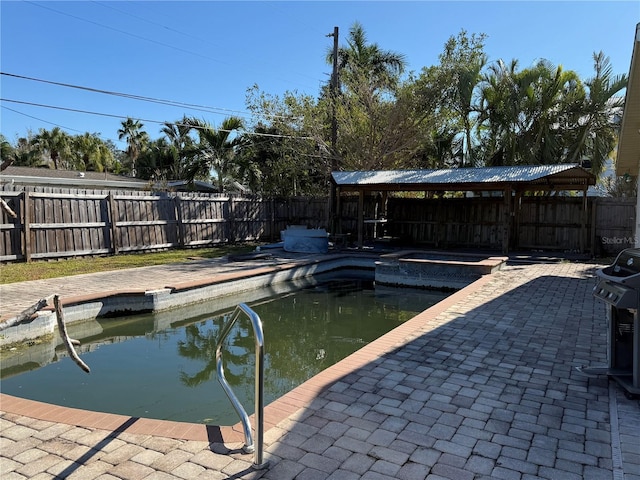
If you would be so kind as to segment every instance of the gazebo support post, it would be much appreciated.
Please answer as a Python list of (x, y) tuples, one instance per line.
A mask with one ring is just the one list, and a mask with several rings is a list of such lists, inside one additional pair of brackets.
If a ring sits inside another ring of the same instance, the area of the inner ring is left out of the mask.
[(513, 230), (512, 235), (512, 245), (514, 249), (518, 249), (519, 245), (520, 219), (521, 213), (522, 191), (518, 190), (515, 192), (514, 207), (514, 221), (512, 225)]
[(510, 230), (511, 218), (511, 186), (508, 186), (504, 191), (504, 205), (503, 226), (502, 253), (506, 255), (509, 251)]
[(364, 212), (364, 190), (360, 189), (358, 192), (358, 219), (357, 223), (358, 229), (358, 248), (361, 249), (363, 248)]
[(587, 190), (586, 186), (583, 190), (581, 224), (580, 237), (579, 244), (580, 252), (585, 254), (586, 248), (586, 241), (587, 229), (586, 229), (588, 209), (587, 196)]
[(340, 188), (336, 186), (336, 209), (335, 226), (336, 231), (333, 233), (342, 234), (342, 211), (341, 192)]

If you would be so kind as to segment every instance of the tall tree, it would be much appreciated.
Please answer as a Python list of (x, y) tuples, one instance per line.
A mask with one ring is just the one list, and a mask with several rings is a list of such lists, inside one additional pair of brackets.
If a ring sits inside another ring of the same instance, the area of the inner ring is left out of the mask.
[(251, 111), (258, 120), (242, 138), (241, 148), (238, 153), (243, 160), (253, 166), (253, 178), (259, 191), (264, 194), (285, 197), (300, 195), (323, 195), (327, 193), (330, 158), (328, 143), (330, 133), (323, 121), (326, 113), (313, 97), (288, 91), (281, 96), (267, 94), (261, 91), (257, 85), (253, 85), (247, 92), (246, 99), (247, 109)]
[(593, 54), (595, 75), (584, 82), (588, 92), (583, 101), (574, 112), (573, 118), (576, 126), (573, 142), (569, 146), (568, 162), (577, 162), (583, 159), (588, 159), (591, 163), (591, 171), (598, 176), (602, 173), (606, 160), (610, 157), (617, 143), (617, 131), (622, 114), (622, 108), (639, 108), (636, 106), (624, 105), (624, 96), (618, 95), (627, 85), (628, 79), (626, 75), (614, 75), (610, 60), (602, 51)]
[(149, 140), (148, 134), (142, 129), (143, 125), (139, 120), (135, 120), (131, 118), (127, 118), (122, 124), (121, 128), (117, 131), (119, 140), (125, 140), (127, 144), (127, 157), (130, 163), (132, 176), (136, 177), (136, 162), (142, 151), (146, 146)]
[[(352, 80), (361, 85), (363, 77), (367, 79), (368, 87), (371, 91), (386, 90), (392, 90), (398, 85), (399, 79), (406, 66), (406, 60), (403, 54), (381, 49), (377, 43), (369, 43), (364, 28), (359, 22), (355, 22), (350, 29), (347, 39), (347, 46), (339, 47), (337, 52), (339, 69), (341, 78), (348, 86)], [(327, 55), (327, 63), (333, 64), (333, 49)]]
[[(398, 157), (403, 151), (406, 155), (413, 147), (409, 133), (413, 131), (406, 122), (406, 103), (396, 102), (401, 84), (401, 76), (406, 66), (405, 55), (382, 49), (378, 44), (369, 43), (364, 28), (357, 21), (350, 29), (345, 45), (337, 49), (337, 60), (343, 91), (338, 94), (337, 98), (326, 95), (324, 104), (335, 110), (339, 132), (337, 146), (338, 151), (330, 153), (338, 158), (339, 168), (356, 169), (385, 168), (397, 164)], [(332, 49), (327, 55), (327, 62), (333, 64), (334, 53)]]
[(444, 106), (452, 111), (455, 122), (459, 124), (462, 132), (462, 145), (461, 166), (473, 166), (476, 160), (473, 154), (474, 143), (472, 139), (472, 131), (475, 127), (478, 108), (476, 104), (476, 98), (482, 78), (482, 72), (487, 63), (487, 57), (484, 51), (484, 42), (487, 37), (483, 34), (472, 34), (470, 38), (464, 29), (456, 37), (451, 36), (445, 45), (443, 53), (439, 56), (440, 64), (437, 68), (441, 77), (438, 81), (444, 88), (442, 95)]
[(34, 137), (31, 142), (32, 147), (40, 153), (48, 155), (55, 170), (60, 169), (63, 165), (63, 161), (69, 161), (71, 140), (67, 134), (58, 127), (54, 127), (52, 130), (40, 129), (38, 133)]
[(241, 165), (235, 158), (237, 138), (232, 135), (239, 132), (243, 127), (242, 119), (236, 117), (227, 117), (218, 129), (204, 121), (193, 118), (187, 119), (187, 124), (197, 130), (200, 139), (199, 152), (194, 158), (189, 170), (189, 179), (204, 178), (211, 178), (210, 172), (213, 171), (218, 188), (220, 192), (227, 191), (229, 183), (242, 176), (240, 171)]
[(113, 170), (114, 158), (112, 153), (108, 147), (98, 134), (91, 134), (87, 132), (86, 133), (72, 137), (72, 146), (75, 169), (100, 172), (107, 170)]
[(165, 154), (165, 162), (172, 162), (164, 164), (164, 176), (168, 179), (185, 179), (188, 175), (188, 167), (190, 160), (197, 152), (194, 139), (190, 134), (192, 130), (188, 117), (184, 116), (182, 119), (174, 123), (165, 122), (161, 130), (166, 137), (169, 143), (168, 148), (172, 151)]

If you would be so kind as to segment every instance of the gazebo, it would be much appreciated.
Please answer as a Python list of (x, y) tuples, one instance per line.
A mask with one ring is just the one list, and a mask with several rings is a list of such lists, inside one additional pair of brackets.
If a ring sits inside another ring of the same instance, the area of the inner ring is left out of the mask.
[(376, 192), (382, 194), (382, 205), (386, 205), (388, 192), (446, 192), (502, 192), (504, 203), (502, 246), (503, 253), (508, 253), (510, 225), (512, 216), (517, 219), (519, 200), (524, 193), (546, 191), (581, 191), (583, 200), (582, 228), (586, 229), (587, 219), (587, 189), (596, 183), (596, 177), (578, 164), (507, 166), (478, 168), (463, 168), (432, 170), (342, 171), (332, 172), (332, 179), (336, 188), (337, 205), (335, 215), (340, 221), (340, 197), (342, 193), (356, 192), (358, 196), (357, 246), (363, 248), (365, 222), (372, 223), (393, 220), (388, 218), (364, 219), (364, 197), (366, 193)]

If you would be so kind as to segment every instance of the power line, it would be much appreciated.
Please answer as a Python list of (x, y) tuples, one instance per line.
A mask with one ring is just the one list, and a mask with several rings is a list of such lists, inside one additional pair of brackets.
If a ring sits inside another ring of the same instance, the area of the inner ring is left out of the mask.
[[(7, 102), (38, 107), (72, 112), (86, 114), (101, 116), (110, 118), (125, 119), (131, 118), (133, 117), (85, 110), (37, 103), (4, 98), (0, 98), (0, 102)], [(274, 134), (251, 132), (246, 131), (245, 134), (255, 136), (277, 138), (285, 138), (305, 140), (317, 140), (313, 137), (307, 136), (298, 136)], [(135, 120), (163, 125), (170, 123), (177, 126), (188, 126), (197, 130), (206, 128), (186, 124), (162, 121), (140, 118), (135, 118)], [(222, 129), (215, 129), (218, 131), (223, 132), (231, 133), (234, 131)]]
[(1, 105), (2, 108), (35, 120), (55, 126), (63, 129), (68, 130), (74, 131), (79, 133), (83, 133), (82, 131), (68, 127), (63, 126), (59, 124), (42, 119), (31, 115), (26, 114), (17, 110), (10, 108), (4, 105)]
[[(192, 39), (202, 43), (208, 44), (218, 49), (226, 46), (213, 43), (200, 37), (148, 19), (131, 13), (96, 0), (92, 0), (92, 2), (102, 6), (133, 18), (140, 21), (150, 24)], [(258, 62), (264, 63), (262, 58), (251, 54), (251, 52), (243, 52), (243, 58), (247, 57), (249, 53), (253, 58), (253, 63)], [(318, 78), (303, 74), (298, 74), (305, 77), (317, 81)], [(275, 77), (282, 81), (290, 82), (289, 78), (281, 78)], [(279, 8), (280, 12), (288, 13), (288, 11)], [(270, 3), (269, 7), (273, 7)], [(308, 28), (312, 28), (309, 24)]]
[[(0, 72), (0, 75), (8, 76), (14, 78), (32, 81), (53, 85), (76, 89), (126, 98), (177, 107), (186, 107), (190, 109), (217, 114), (235, 114), (245, 118), (249, 118), (255, 115), (251, 112), (221, 108), (162, 99), (106, 90), (54, 81), (5, 72)], [(299, 120), (301, 117), (293, 117), (284, 115), (264, 114), (260, 117), (294, 119)]]
[[(214, 58), (194, 51), (188, 50), (166, 43), (149, 38), (104, 24), (47, 6), (28, 0), (23, 0), (24, 2), (56, 13), (65, 16), (107, 29), (161, 46), (209, 60), (230, 67), (234, 67), (231, 63)], [(194, 38), (202, 43), (203, 40), (170, 27), (143, 19), (149, 23), (163, 27), (174, 32)], [(141, 18), (126, 12), (121, 12), (136, 18)], [(117, 11), (121, 11), (112, 7), (108, 7)], [(289, 81), (286, 78), (280, 80)]]
[(110, 30), (142, 40), (179, 51), (183, 53), (186, 53), (229, 66), (233, 66), (232, 65), (214, 58), (191, 51), (187, 50), (162, 42), (144, 37), (130, 32), (106, 25), (65, 12), (27, 0), (22, 0), (26, 3), (63, 15)]

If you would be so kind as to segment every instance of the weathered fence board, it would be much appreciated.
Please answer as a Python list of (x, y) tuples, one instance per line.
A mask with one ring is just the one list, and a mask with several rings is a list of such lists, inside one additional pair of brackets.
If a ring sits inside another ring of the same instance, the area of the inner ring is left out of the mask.
[(635, 198), (598, 198), (594, 199), (594, 204), (592, 212), (592, 222), (595, 227), (593, 230), (593, 235), (594, 253), (599, 256), (616, 254), (625, 248), (633, 247), (636, 241), (635, 236), (636, 202)]

